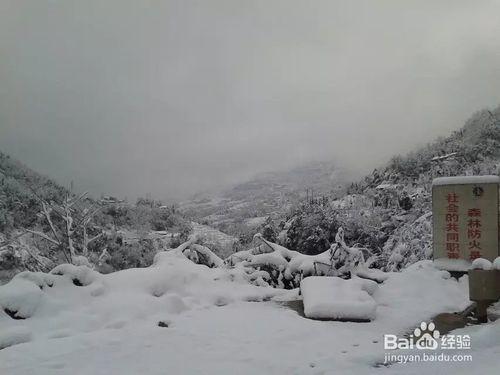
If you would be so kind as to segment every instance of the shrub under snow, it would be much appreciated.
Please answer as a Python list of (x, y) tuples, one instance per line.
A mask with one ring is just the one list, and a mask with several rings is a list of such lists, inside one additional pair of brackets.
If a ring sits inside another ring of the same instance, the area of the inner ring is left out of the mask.
[(365, 269), (368, 264), (365, 255), (368, 251), (364, 249), (349, 247), (345, 244), (342, 227), (340, 228), (335, 238), (335, 242), (328, 250), (316, 255), (308, 255), (297, 252), (266, 240), (259, 234), (254, 237), (259, 243), (258, 247), (236, 253), (229, 257), (226, 261), (228, 265), (242, 268), (257, 285), (266, 284), (280, 288), (295, 288), (299, 286), (302, 279), (307, 276), (333, 276), (348, 277), (360, 270)]

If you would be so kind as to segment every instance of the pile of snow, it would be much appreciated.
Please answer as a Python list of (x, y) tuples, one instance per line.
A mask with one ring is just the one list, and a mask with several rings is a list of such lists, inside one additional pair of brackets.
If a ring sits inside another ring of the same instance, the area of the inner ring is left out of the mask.
[(80, 286), (86, 286), (91, 284), (98, 278), (100, 274), (92, 269), (85, 265), (62, 264), (55, 267), (50, 273), (54, 275), (62, 276), (72, 281), (75, 285)]
[(497, 270), (500, 270), (500, 257), (498, 257), (494, 260), (493, 264), (493, 268)]
[[(53, 335), (60, 337), (102, 329), (109, 327), (122, 327), (138, 319), (142, 321), (148, 320), (153, 327), (160, 321), (172, 321), (173, 317), (185, 311), (222, 306), (238, 301), (258, 301), (267, 300), (284, 292), (270, 287), (259, 287), (249, 283), (245, 274), (238, 269), (214, 268), (196, 264), (187, 258), (182, 249), (176, 249), (158, 253), (151, 267), (125, 270), (103, 275), (85, 266), (65, 264), (57, 266), (51, 273), (33, 272), (24, 272), (17, 275), (8, 283), (0, 287), (0, 346), (7, 346), (26, 341), (30, 338), (36, 339)], [(189, 244), (186, 249), (195, 249), (201, 254), (207, 250), (199, 245)], [(41, 321), (50, 329), (40, 329)], [(16, 323), (22, 323), (22, 328), (16, 328)]]
[[(14, 284), (21, 282), (32, 283), (35, 289), (39, 289), (40, 297), (29, 319), (14, 320), (0, 309), (0, 346), (8, 347), (0, 351), (0, 374), (40, 374), (73, 373), (75, 368), (84, 374), (163, 373), (217, 374), (234, 372), (235, 367), (240, 374), (374, 373), (374, 364), (384, 359), (383, 334), (393, 333), (401, 337), (421, 322), (443, 312), (458, 312), (469, 304), (466, 275), (457, 282), (448, 272), (437, 270), (430, 261), (420, 262), (400, 272), (378, 275), (386, 280), (376, 287), (373, 283), (365, 284), (364, 289), (376, 302), (375, 320), (363, 324), (347, 322), (320, 322), (304, 318), (273, 300), (296, 299), (296, 291), (284, 291), (250, 285), (241, 269), (212, 268), (195, 264), (185, 257), (182, 248), (158, 254), (152, 267), (138, 269), (130, 269), (105, 275), (98, 274), (85, 286), (77, 286), (71, 276), (81, 276), (77, 268), (70, 267), (61, 275), (38, 273), (26, 273), (0, 288), (0, 295), (15, 297)], [(473, 347), (480, 346), (473, 337)], [(259, 304), (247, 301), (264, 301)]]
[(301, 290), (303, 295), (304, 311), (306, 317), (316, 319), (348, 320), (353, 321), (369, 321), (375, 318), (376, 303), (372, 296), (377, 286), (375, 282), (358, 278), (346, 280), (336, 277), (319, 277), (308, 277), (301, 281)]
[(404, 311), (405, 316), (400, 318), (402, 321), (417, 322), (430, 319), (436, 314), (446, 312), (456, 312), (464, 310), (470, 303), (468, 295), (468, 275), (463, 276), (457, 281), (451, 277), (449, 272), (436, 268), (431, 260), (424, 260), (416, 263), (399, 272), (390, 273), (388, 278), (375, 292), (373, 296), (378, 305), (376, 319), (389, 322), (397, 316), (399, 311)]
[(37, 284), (26, 279), (15, 277), (12, 281), (4, 286), (0, 287), (0, 306), (5, 314), (7, 314), (14, 319), (25, 319), (30, 317), (34, 314), (42, 299), (42, 291)]
[(472, 263), (472, 264), (471, 268), (475, 270), (486, 270), (486, 271), (494, 269), (493, 268), (493, 264), (489, 260), (482, 258), (476, 258)]

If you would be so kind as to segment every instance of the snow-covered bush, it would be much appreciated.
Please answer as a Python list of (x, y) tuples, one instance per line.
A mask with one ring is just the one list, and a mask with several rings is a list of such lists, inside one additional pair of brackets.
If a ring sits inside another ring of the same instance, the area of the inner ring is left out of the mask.
[(241, 251), (230, 256), (225, 262), (230, 266), (240, 267), (249, 275), (251, 279), (266, 283), (274, 287), (283, 288), (297, 288), (304, 277), (313, 275), (320, 276), (333, 275), (348, 278), (357, 270), (367, 266), (366, 261), (371, 254), (367, 249), (349, 247), (345, 244), (343, 231), (340, 227), (331, 248), (317, 255), (308, 255), (297, 252), (266, 240), (258, 233), (255, 237), (258, 246), (246, 251)]
[(108, 255), (105, 258), (103, 264), (98, 268), (104, 272), (107, 272), (131, 268), (144, 267), (150, 266), (152, 264), (154, 256), (158, 250), (151, 239), (141, 239), (132, 243), (127, 243), (117, 244), (116, 242), (110, 241), (106, 247)]
[(428, 212), (414, 220), (409, 220), (403, 225), (399, 226), (389, 238), (385, 244), (381, 256), (383, 268), (388, 271), (396, 271), (401, 269), (420, 260), (429, 259), (432, 255), (432, 212)]
[(0, 233), (0, 282), (3, 279), (9, 279), (17, 273), (25, 270), (34, 271), (47, 271), (54, 267), (54, 263), (52, 260), (41, 254), (40, 250), (35, 245), (31, 239), (25, 236), (21, 236), (18, 232), (13, 232), (11, 235), (14, 239), (5, 239)]
[(282, 244), (289, 248), (296, 249), (304, 254), (314, 255), (327, 251), (335, 237), (335, 234), (339, 226), (335, 216), (328, 207), (323, 205), (314, 203), (315, 204), (304, 204), (296, 208), (292, 218), (289, 222), (283, 240)]
[(198, 264), (202, 264), (207, 266), (211, 268), (216, 267), (221, 267), (224, 263), (222, 259), (220, 258), (207, 247), (197, 244), (191, 244), (188, 248), (183, 251), (183, 254), (189, 259)]

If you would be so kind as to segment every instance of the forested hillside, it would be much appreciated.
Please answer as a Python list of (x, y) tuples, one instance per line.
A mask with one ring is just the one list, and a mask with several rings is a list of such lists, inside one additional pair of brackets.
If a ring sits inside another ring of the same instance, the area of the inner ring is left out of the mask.
[(431, 185), (433, 178), (441, 176), (498, 174), (500, 163), (500, 107), (492, 111), (483, 110), (474, 114), (459, 131), (446, 138), (440, 139), (418, 150), (403, 156), (394, 157), (387, 166), (375, 170), (361, 181), (354, 183), (349, 187), (345, 196), (339, 199), (326, 197), (305, 201), (290, 211), (282, 224), (273, 222), (264, 227), (269, 236), (276, 235), (280, 244), (307, 254), (317, 254), (327, 249), (334, 240), (335, 233), (340, 226), (344, 228), (346, 242), (367, 248), (379, 255), (379, 267), (392, 270), (401, 268), (420, 259), (431, 256)]
[(38, 174), (21, 163), (0, 152), (0, 233), (5, 233), (17, 228), (31, 227), (36, 224), (37, 215), (40, 210), (39, 203), (40, 198), (41, 200), (61, 202), (62, 198), (66, 192), (66, 189), (60, 186), (48, 178)]
[(47, 270), (59, 263), (69, 261), (78, 262), (79, 257), (83, 256), (102, 272), (106, 272), (132, 267), (149, 266), (156, 252), (161, 249), (176, 245), (187, 238), (192, 229), (190, 222), (177, 212), (175, 206), (166, 206), (160, 201), (140, 197), (134, 205), (113, 197), (94, 198), (84, 193), (76, 194), (34, 171), (5, 154), (0, 153), (0, 280), (22, 270)]
[(262, 173), (245, 182), (237, 184), (217, 194), (200, 194), (191, 200), (181, 203), (179, 208), (182, 212), (196, 221), (211, 226), (239, 238), (244, 248), (252, 239), (255, 232), (260, 230), (268, 221), (270, 217), (275, 219), (284, 217), (289, 210), (306, 197), (317, 197), (322, 196), (337, 197), (345, 194), (346, 184), (353, 179), (351, 173), (332, 162), (313, 162), (288, 170), (277, 172)]
[[(371, 254), (371, 266), (388, 270), (398, 270), (414, 262), (431, 256), (431, 183), (433, 178), (441, 176), (498, 174), (500, 162), (500, 107), (493, 111), (483, 110), (473, 115), (460, 130), (407, 155), (394, 157), (388, 164), (355, 183), (345, 184), (345, 175), (328, 163), (293, 170), (290, 176), (275, 174), (260, 177), (225, 192), (222, 198), (213, 198), (182, 204), (182, 212), (174, 205), (168, 205), (152, 199), (139, 198), (134, 205), (113, 197), (92, 198), (85, 194), (78, 195), (42, 176), (4, 154), (0, 154), (0, 272), (11, 274), (23, 269), (46, 270), (62, 262), (89, 262), (101, 272), (150, 265), (156, 251), (177, 246), (195, 231), (199, 236), (198, 241), (223, 258), (234, 252), (252, 248), (253, 235), (260, 232), (265, 239), (303, 254), (314, 255), (323, 253), (334, 244), (341, 227), (345, 243)], [(210, 228), (226, 229), (230, 236)], [(202, 225), (190, 223), (192, 218), (200, 220)]]

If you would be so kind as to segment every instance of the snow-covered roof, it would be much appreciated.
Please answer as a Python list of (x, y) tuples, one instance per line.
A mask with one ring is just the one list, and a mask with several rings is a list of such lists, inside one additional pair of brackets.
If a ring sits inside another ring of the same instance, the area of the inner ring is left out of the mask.
[(495, 175), (485, 175), (483, 176), (460, 176), (446, 177), (434, 178), (432, 185), (435, 186), (450, 185), (463, 184), (469, 184), (492, 183), (500, 183), (500, 177)]

